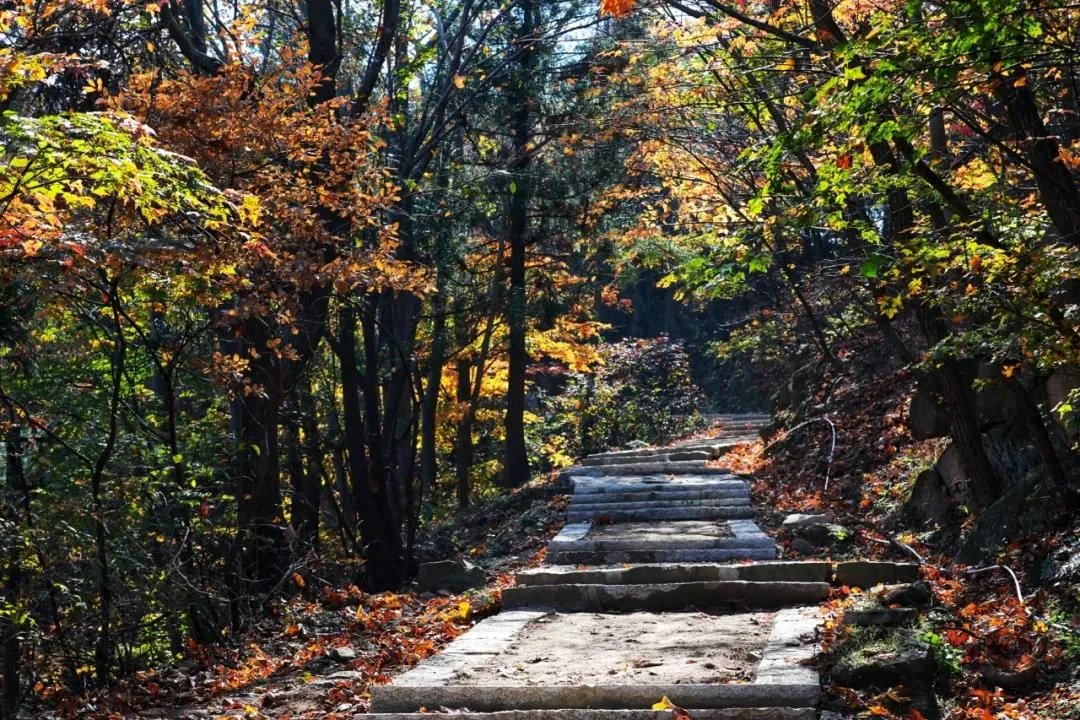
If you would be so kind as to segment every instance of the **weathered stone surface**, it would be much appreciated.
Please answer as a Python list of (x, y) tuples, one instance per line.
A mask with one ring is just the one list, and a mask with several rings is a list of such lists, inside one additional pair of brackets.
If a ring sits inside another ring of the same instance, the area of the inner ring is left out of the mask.
[(980, 564), (995, 553), (1005, 542), (1019, 535), (1042, 532), (1052, 525), (1063, 505), (1055, 490), (1047, 485), (1039, 471), (1033, 471), (1022, 478), (1001, 497), (984, 510), (963, 543), (957, 555), (959, 561), (966, 564)]
[(376, 713), (417, 711), (422, 707), (466, 707), (475, 711), (492, 711), (510, 709), (556, 709), (561, 708), (638, 709), (650, 706), (666, 695), (677, 706), (709, 708), (813, 707), (820, 697), (819, 683), (808, 684), (736, 684), (602, 685), (582, 686), (552, 685), (530, 686), (497, 685), (477, 686), (413, 686), (385, 685), (372, 688), (371, 710)]
[(881, 595), (881, 602), (887, 606), (898, 606), (914, 608), (927, 608), (933, 603), (933, 593), (929, 584), (924, 581), (920, 580), (915, 582), (887, 588)]
[(700, 491), (748, 490), (748, 485), (745, 480), (730, 474), (710, 476), (694, 475), (684, 475), (669, 477), (661, 475), (618, 475), (605, 477), (597, 476), (575, 476), (572, 482), (574, 496), (588, 497), (593, 494), (628, 493), (655, 493), (664, 495)]
[(831, 513), (825, 513), (821, 514), (790, 514), (786, 516), (782, 523), (782, 529), (790, 531), (810, 525), (815, 525), (828, 524), (832, 522), (833, 518)]
[(574, 566), (544, 566), (519, 572), (516, 577), (518, 586), (574, 584), (627, 585), (680, 583), (685, 582), (701, 582), (742, 579), (738, 567), (709, 564), (643, 564), (623, 567), (581, 568)]
[(673, 452), (668, 455), (668, 460), (673, 462), (688, 461), (704, 461), (713, 459), (714, 455), (713, 451), (699, 450), (686, 450)]
[(746, 504), (741, 505), (713, 507), (663, 507), (632, 510), (583, 510), (571, 509), (567, 511), (567, 521), (577, 522), (600, 517), (606, 518), (608, 522), (616, 523), (642, 521), (670, 521), (751, 518), (752, 514), (750, 507)]
[(607, 565), (623, 563), (696, 563), (723, 562), (749, 560), (771, 560), (777, 557), (776, 547), (737, 547), (728, 549), (680, 549), (629, 551), (628, 550), (549, 552), (549, 561), (557, 564), (580, 565)]
[(632, 510), (676, 508), (737, 507), (749, 505), (750, 498), (746, 496), (700, 499), (661, 499), (645, 501), (611, 502), (583, 502), (582, 497), (590, 499), (594, 496), (577, 496), (569, 505), (570, 510), (580, 512), (597, 512), (607, 510), (615, 511)]
[(775, 616), (769, 640), (765, 648), (755, 676), (755, 684), (790, 685), (817, 685), (819, 680), (817, 671), (804, 665), (817, 651), (817, 634), (822, 621), (818, 607), (797, 607), (780, 610)]
[(356, 659), (358, 655), (354, 647), (347, 645), (333, 648), (329, 654), (332, 659), (339, 662), (349, 662)]
[[(907, 689), (911, 707), (918, 709), (923, 717), (935, 720), (940, 717), (940, 711), (932, 688), (936, 672), (936, 667), (929, 647), (919, 639), (914, 631), (904, 629), (854, 650), (841, 658), (832, 668), (832, 680), (834, 684), (854, 688), (869, 688), (883, 690), (901, 685)], [(906, 710), (899, 709), (900, 713), (906, 715)]]
[(850, 540), (851, 534), (847, 528), (839, 525), (827, 523), (806, 523), (795, 527), (791, 532), (798, 538), (805, 540), (818, 547), (826, 547), (844, 543)]
[(730, 475), (730, 471), (722, 468), (707, 466), (704, 462), (696, 461), (669, 461), (667, 462), (642, 462), (611, 465), (599, 465), (588, 468), (595, 475), (646, 475), (663, 474), (686, 475)]
[(422, 591), (435, 591), (444, 590), (454, 592), (459, 592), (484, 585), (486, 581), (486, 575), (482, 569), (466, 561), (445, 560), (425, 563), (420, 564), (416, 581), (417, 587)]
[[(636, 709), (611, 710), (569, 708), (552, 710), (510, 710), (490, 712), (458, 712), (452, 713), (463, 720), (677, 720), (675, 711), (665, 710), (660, 711)], [(695, 708), (686, 710), (693, 720), (818, 720), (817, 710), (813, 708), (768, 707), (764, 708)], [(433, 712), (417, 713), (367, 713), (354, 715), (353, 720), (432, 720)]]
[(502, 596), (503, 606), (509, 608), (545, 608), (566, 612), (647, 610), (652, 611), (672, 611), (690, 608), (731, 607), (744, 608), (771, 608), (817, 602), (827, 598), (829, 585), (825, 583), (782, 582), (717, 581), (646, 585), (541, 585), (506, 588)]
[(781, 581), (830, 582), (834, 572), (833, 563), (825, 561), (804, 561), (802, 562), (768, 562), (737, 566), (737, 570), (739, 579), (753, 581), (768, 581), (772, 580)]
[(837, 563), (836, 574), (836, 582), (842, 585), (867, 588), (880, 584), (893, 584), (903, 582), (913, 582), (919, 578), (919, 565), (911, 563), (901, 563), (857, 560)]
[(688, 521), (663, 524), (634, 522), (596, 525), (581, 539), (570, 539), (561, 534), (550, 542), (549, 552), (605, 550), (620, 550), (627, 551), (669, 549), (718, 549), (752, 547), (773, 547), (773, 540), (762, 533), (752, 521), (744, 520), (741, 524), (704, 521)]
[(823, 550), (813, 543), (806, 539), (801, 537), (797, 537), (790, 542), (790, 548), (800, 555), (808, 557), (821, 554)]
[(909, 522), (934, 525), (941, 525), (948, 519), (951, 502), (948, 489), (937, 471), (931, 469), (921, 472), (915, 479), (910, 496), (905, 502), (901, 511), (902, 517)]
[(824, 561), (801, 562), (767, 562), (737, 565), (697, 564), (687, 563), (681, 564), (669, 563), (589, 568), (574, 566), (543, 566), (522, 571), (517, 574), (518, 586), (564, 584), (597, 584), (614, 585), (637, 584), (662, 584), (682, 582), (701, 582), (727, 580), (798, 582), (830, 582), (833, 574), (833, 563)]
[(902, 683), (907, 687), (920, 682), (925, 683), (932, 678), (935, 670), (934, 663), (929, 647), (918, 641), (906, 637), (901, 641), (875, 642), (841, 658), (831, 671), (834, 682), (847, 687), (886, 689)]
[(1075, 537), (1072, 541), (1068, 541), (1055, 551), (1045, 564), (1042, 571), (1043, 580), (1049, 583), (1058, 584), (1073, 584), (1080, 585), (1080, 537)]
[(718, 499), (749, 498), (749, 488), (744, 482), (726, 487), (709, 490), (668, 491), (664, 492), (654, 490), (621, 492), (598, 492), (592, 493), (580, 492), (571, 496), (571, 507), (582, 504), (637, 502), (659, 502), (700, 501)]

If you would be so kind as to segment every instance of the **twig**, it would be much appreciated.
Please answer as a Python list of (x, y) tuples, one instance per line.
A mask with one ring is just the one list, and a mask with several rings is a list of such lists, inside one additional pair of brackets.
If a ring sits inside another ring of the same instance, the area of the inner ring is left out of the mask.
[(980, 568), (967, 569), (964, 573), (970, 575), (989, 571), (999, 569), (1006, 571), (1012, 579), (1018, 601), (1023, 605), (1025, 603), (1020, 585), (1017, 577), (1013, 570), (1008, 566), (1004, 565), (993, 565)]
[(881, 539), (870, 536), (868, 533), (863, 533), (868, 540), (881, 544), (898, 547), (908, 552), (917, 560), (920, 565), (926, 564), (926, 560), (916, 551), (908, 545), (890, 536), (885, 539)]

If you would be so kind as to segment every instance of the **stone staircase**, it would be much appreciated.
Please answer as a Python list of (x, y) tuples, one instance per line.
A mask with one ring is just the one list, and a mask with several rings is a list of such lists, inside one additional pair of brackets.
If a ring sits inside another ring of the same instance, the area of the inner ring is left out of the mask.
[(819, 607), (834, 582), (856, 585), (909, 578), (912, 567), (884, 563), (782, 562), (774, 542), (754, 523), (747, 480), (708, 464), (738, 443), (751, 439), (768, 420), (766, 416), (731, 416), (718, 437), (662, 447), (610, 452), (592, 456), (567, 472), (573, 490), (565, 528), (549, 543), (547, 565), (518, 573), (516, 587), (503, 590), (503, 612), (481, 622), (442, 651), (386, 685), (372, 688), (372, 711), (387, 720), (418, 720), (425, 712), (452, 711), (483, 720), (663, 720), (677, 716), (671, 709), (650, 709), (664, 697), (699, 720), (816, 720), (820, 691), (817, 671), (802, 664), (815, 654), (820, 617)]

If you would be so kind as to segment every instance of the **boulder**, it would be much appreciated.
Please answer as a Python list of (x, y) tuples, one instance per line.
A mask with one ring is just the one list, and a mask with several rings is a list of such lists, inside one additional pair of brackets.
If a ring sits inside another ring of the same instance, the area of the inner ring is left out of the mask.
[(933, 603), (933, 595), (931, 587), (924, 581), (920, 580), (912, 583), (903, 584), (887, 588), (881, 595), (881, 602), (887, 606), (901, 606), (907, 608), (927, 608)]
[(831, 513), (825, 513), (821, 514), (790, 514), (782, 521), (782, 528), (786, 530), (791, 530), (809, 525), (831, 523), (833, 519)]
[(972, 565), (981, 564), (994, 556), (1001, 546), (1022, 534), (1033, 534), (1043, 532), (1052, 526), (1058, 513), (1062, 512), (1065, 506), (1055, 489), (1049, 486), (1038, 469), (1030, 472), (983, 511), (963, 543), (956, 557), (959, 562)]
[(790, 546), (791, 549), (801, 555), (806, 556), (811, 556), (820, 554), (820, 549), (806, 539), (799, 537), (791, 541)]
[(941, 525), (945, 523), (949, 516), (951, 500), (948, 489), (937, 470), (930, 469), (922, 472), (917, 476), (913, 485), (910, 496), (901, 509), (901, 517), (908, 523), (918, 525)]
[[(846, 687), (885, 690), (902, 685), (907, 689), (911, 707), (918, 709), (923, 717), (932, 720), (940, 717), (940, 710), (932, 688), (936, 673), (935, 661), (930, 647), (918, 638), (913, 630), (902, 630), (880, 640), (869, 643), (842, 656), (832, 669), (832, 683)], [(903, 715), (905, 710), (897, 708)]]
[(870, 643), (842, 657), (832, 669), (832, 680), (839, 685), (855, 688), (875, 688), (884, 690), (902, 684), (908, 687), (929, 684), (935, 673), (935, 664), (930, 647), (906, 631), (884, 640)]
[(1056, 584), (1080, 586), (1080, 535), (1055, 551), (1043, 566), (1042, 575), (1044, 581), (1051, 584)]
[(853, 537), (852, 532), (845, 526), (834, 524), (825, 524), (821, 525), (810, 525), (805, 527), (802, 531), (802, 536), (818, 545), (832, 547), (849, 543)]
[(418, 574), (415, 582), (419, 590), (429, 592), (443, 591), (458, 592), (483, 586), (486, 581), (486, 574), (482, 569), (466, 561), (445, 560), (423, 563), (419, 567)]
[[(1072, 391), (1080, 387), (1080, 368), (1063, 367), (1056, 370), (1047, 378), (1046, 385), (1047, 409), (1061, 426), (1060, 416), (1053, 410), (1067, 399)], [(1062, 426), (1070, 437), (1075, 437), (1080, 431), (1075, 425), (1071, 428)]]
[(357, 651), (351, 646), (346, 645), (333, 648), (330, 652), (331, 659), (343, 663), (354, 661), (358, 656)]
[(908, 416), (908, 426), (914, 438), (919, 439), (927, 439), (947, 436), (949, 431), (947, 419), (938, 402), (928, 388), (920, 386), (913, 395), (910, 404)]

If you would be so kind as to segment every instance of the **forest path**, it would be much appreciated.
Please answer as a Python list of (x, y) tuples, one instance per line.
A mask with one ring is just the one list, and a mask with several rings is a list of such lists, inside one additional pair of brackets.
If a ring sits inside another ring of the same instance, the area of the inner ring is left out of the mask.
[(658, 720), (676, 717), (686, 707), (696, 720), (815, 720), (821, 690), (817, 671), (803, 664), (815, 654), (822, 616), (819, 606), (827, 599), (832, 581), (862, 585), (861, 576), (890, 579), (889, 563), (778, 562), (778, 546), (754, 522), (748, 481), (713, 462), (737, 444), (754, 440), (767, 416), (727, 416), (719, 436), (672, 445), (596, 454), (567, 472), (573, 485), (567, 524), (548, 546), (547, 565), (517, 573), (517, 586), (503, 591), (503, 612), (481, 622), (442, 651), (386, 685), (373, 688), (371, 710), (385, 720), (418, 720), (432, 712), (464, 713), (485, 720)]

